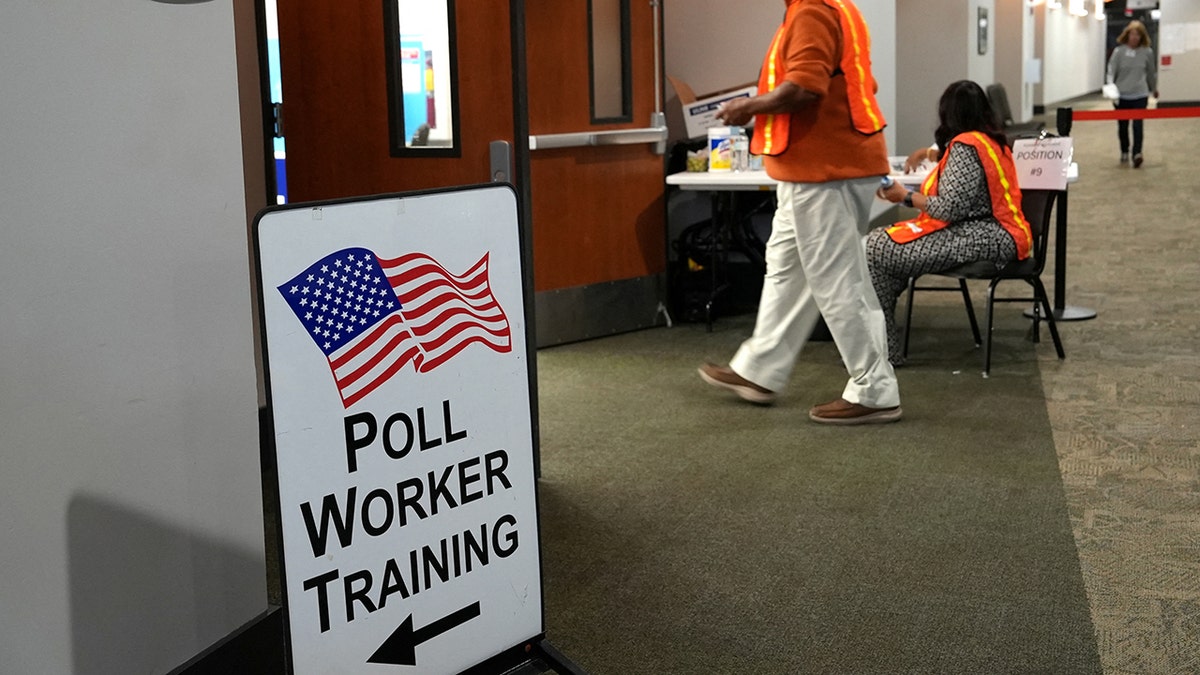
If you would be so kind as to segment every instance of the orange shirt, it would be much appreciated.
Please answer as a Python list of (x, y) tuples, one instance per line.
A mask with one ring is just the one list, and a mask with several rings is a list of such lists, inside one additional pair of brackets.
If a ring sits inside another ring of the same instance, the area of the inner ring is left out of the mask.
[(838, 12), (820, 0), (790, 0), (799, 5), (787, 31), (781, 38), (780, 49), (784, 70), (783, 79), (821, 97), (819, 101), (791, 114), (788, 147), (782, 154), (764, 157), (764, 166), (769, 176), (779, 181), (815, 183), (883, 175), (889, 172), (886, 143), (882, 133), (866, 135), (854, 130), (848, 97), (846, 76), (836, 74), (842, 57), (842, 37)]

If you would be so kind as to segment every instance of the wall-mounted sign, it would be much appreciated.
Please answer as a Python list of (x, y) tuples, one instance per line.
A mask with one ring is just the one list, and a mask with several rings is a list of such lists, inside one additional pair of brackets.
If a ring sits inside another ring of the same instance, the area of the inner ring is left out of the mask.
[(525, 305), (516, 198), (511, 186), (493, 186), (267, 210), (255, 222), (270, 410), (273, 423), (287, 634), (292, 671), (296, 673), (456, 673), (542, 634), (542, 606)]

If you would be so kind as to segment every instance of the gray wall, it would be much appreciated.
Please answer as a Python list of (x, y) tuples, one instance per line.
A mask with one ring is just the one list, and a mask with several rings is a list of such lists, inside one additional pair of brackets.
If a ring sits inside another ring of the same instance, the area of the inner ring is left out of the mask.
[(0, 6), (0, 116), (5, 130), (0, 136), (0, 226), (5, 230), (0, 262), (0, 510), (3, 520), (0, 554), (0, 671), (7, 673), (164, 673), (249, 619), (266, 606), (245, 194), (231, 2), (170, 4), (141, 0), (6, 0)]
[(1024, 0), (997, 0), (993, 13), (991, 36), (994, 53), (994, 81), (1004, 84), (1015, 120), (1019, 122), (1028, 121), (1032, 112), (1032, 99), (1025, 92), (1025, 61), (1033, 55), (1033, 44), (1026, 44), (1026, 23), (1032, 24), (1031, 12), (1025, 5)]
[[(724, 0), (663, 0), (664, 70), (668, 75), (683, 80), (699, 95), (756, 81), (764, 53), (783, 16), (784, 4), (776, 0), (731, 4)], [(676, 108), (679, 100), (668, 83), (666, 93), (669, 108)], [(670, 130), (674, 136), (677, 131), (674, 127)]]
[(969, 77), (970, 56), (968, 50), (973, 50), (975, 43), (967, 38), (973, 35), (974, 13), (971, 3), (941, 0), (904, 0), (902, 9), (897, 13), (896, 34), (903, 37), (897, 41), (897, 102), (898, 113), (896, 154), (907, 154), (916, 148), (933, 143), (933, 133), (937, 123), (936, 112), (938, 98), (949, 83)]
[[(1173, 55), (1173, 62), (1170, 69), (1159, 71), (1159, 87), (1161, 100), (1166, 101), (1194, 102), (1200, 101), (1200, 45), (1191, 44), (1188, 52)], [(1163, 29), (1182, 24), (1200, 22), (1200, 3), (1195, 0), (1161, 0), (1160, 37)], [(1153, 45), (1157, 53), (1161, 53), (1161, 41)]]
[[(1006, 40), (997, 31), (997, 13), (994, 0), (974, 0), (967, 5), (967, 21), (963, 28), (966, 32), (967, 60), (968, 65), (967, 78), (986, 86), (996, 81), (994, 63), (1000, 46), (1012, 40)], [(979, 25), (981, 20), (979, 10), (986, 12), (986, 17), (981, 18), (987, 23), (983, 55), (979, 53)]]

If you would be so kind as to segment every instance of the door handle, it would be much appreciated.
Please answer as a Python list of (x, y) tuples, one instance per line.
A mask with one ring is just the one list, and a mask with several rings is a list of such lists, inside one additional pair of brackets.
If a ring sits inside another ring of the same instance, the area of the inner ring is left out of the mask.
[(490, 178), (491, 182), (512, 182), (513, 169), (512, 147), (509, 142), (502, 140), (497, 140), (489, 142), (489, 158)]
[(552, 134), (534, 135), (529, 136), (529, 150), (534, 150), (578, 147), (636, 144), (645, 143), (663, 145), (667, 139), (668, 131), (665, 121), (660, 115), (654, 115), (651, 121), (652, 126), (644, 128)]

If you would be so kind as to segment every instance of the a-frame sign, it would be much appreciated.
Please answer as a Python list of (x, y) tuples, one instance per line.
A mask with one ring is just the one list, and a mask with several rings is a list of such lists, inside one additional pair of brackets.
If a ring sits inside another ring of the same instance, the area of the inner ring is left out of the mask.
[[(532, 358), (527, 319), (531, 291), (525, 282), (517, 199), (511, 185), (493, 185), (272, 208), (258, 215), (255, 226), (263, 348), (278, 494), (279, 547), (290, 673), (455, 673), (493, 663), (498, 673), (545, 646), (534, 453)], [(578, 673), (569, 661), (556, 665)]]

